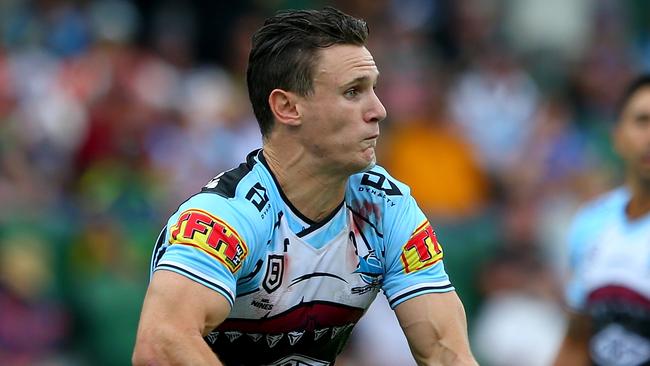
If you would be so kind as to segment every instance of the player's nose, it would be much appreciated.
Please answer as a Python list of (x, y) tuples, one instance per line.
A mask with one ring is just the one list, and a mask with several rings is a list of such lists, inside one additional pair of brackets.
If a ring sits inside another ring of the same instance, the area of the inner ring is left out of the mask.
[(366, 113), (365, 120), (367, 122), (379, 122), (385, 119), (387, 115), (386, 109), (377, 96), (373, 90), (371, 98), (370, 105)]

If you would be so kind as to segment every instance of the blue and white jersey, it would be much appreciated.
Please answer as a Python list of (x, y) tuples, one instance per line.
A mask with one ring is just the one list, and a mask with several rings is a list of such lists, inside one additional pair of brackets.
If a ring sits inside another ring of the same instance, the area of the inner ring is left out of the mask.
[(572, 271), (572, 277), (567, 287), (567, 300), (571, 307), (590, 316), (593, 321), (594, 333), (590, 342), (590, 355), (594, 363), (600, 365), (650, 365), (650, 214), (631, 221), (626, 216), (626, 207), (630, 199), (630, 193), (624, 188), (619, 188), (586, 205), (577, 215), (569, 234), (570, 256)]
[(151, 271), (164, 269), (183, 275), (212, 289), (227, 298), (232, 307), (229, 317), (205, 339), (226, 365), (331, 365), (343, 347), (353, 327), (382, 288), (392, 307), (421, 294), (454, 290), (442, 265), (443, 251), (430, 224), (409, 193), (409, 188), (391, 177), (379, 166), (349, 177), (344, 202), (322, 222), (314, 222), (303, 215), (287, 200), (259, 150), (250, 154), (245, 162), (237, 168), (218, 175), (197, 194), (182, 204), (161, 233), (153, 253)]

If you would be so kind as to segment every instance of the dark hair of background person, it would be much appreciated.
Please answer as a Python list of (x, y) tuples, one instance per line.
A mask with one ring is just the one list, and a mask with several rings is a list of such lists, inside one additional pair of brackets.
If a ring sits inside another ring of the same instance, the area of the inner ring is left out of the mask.
[(273, 115), (268, 102), (271, 91), (277, 88), (296, 93), (302, 96), (306, 96), (313, 91), (313, 71), (318, 59), (318, 50), (340, 44), (365, 45), (369, 30), (365, 21), (353, 17), (331, 7), (327, 7), (322, 10), (296, 10), (282, 11), (267, 19), (264, 24), (252, 37), (252, 47), (249, 57), (247, 73), (247, 86), (254, 113), (259, 124), (263, 137), (267, 136), (273, 125)]
[(624, 91), (620, 100), (617, 106), (617, 116), (619, 120), (623, 117), (622, 115), (629, 101), (636, 92), (641, 89), (645, 87), (650, 87), (650, 74), (641, 74), (631, 81), (628, 85)]

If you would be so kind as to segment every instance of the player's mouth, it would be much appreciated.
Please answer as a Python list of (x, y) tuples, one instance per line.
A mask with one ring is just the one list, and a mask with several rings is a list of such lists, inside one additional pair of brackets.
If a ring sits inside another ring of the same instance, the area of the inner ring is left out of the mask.
[(370, 137), (363, 140), (365, 148), (375, 148), (377, 144), (377, 141), (378, 135), (374, 135), (373, 137)]

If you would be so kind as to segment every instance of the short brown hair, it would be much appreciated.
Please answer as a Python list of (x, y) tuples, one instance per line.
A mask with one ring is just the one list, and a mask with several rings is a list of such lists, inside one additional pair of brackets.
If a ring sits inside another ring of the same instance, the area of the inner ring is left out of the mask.
[(273, 126), (274, 116), (267, 101), (271, 91), (277, 88), (294, 92), (304, 97), (313, 91), (313, 70), (318, 59), (317, 50), (339, 44), (365, 45), (369, 31), (366, 22), (346, 14), (332, 7), (327, 7), (322, 10), (294, 10), (282, 11), (267, 19), (264, 24), (252, 37), (252, 49), (250, 53), (247, 72), (247, 82), (249, 97), (263, 136), (267, 136)]

